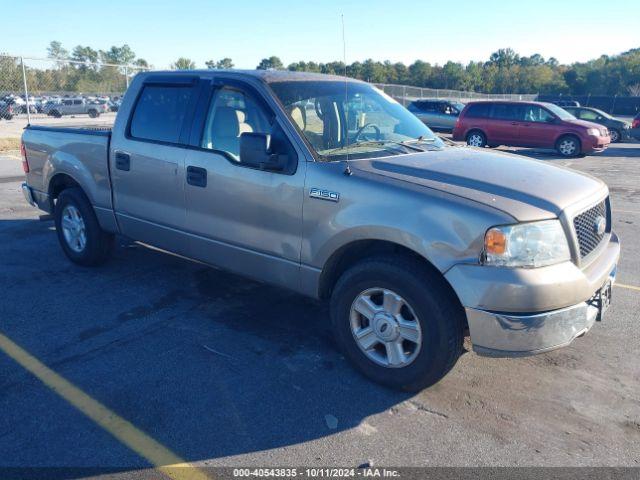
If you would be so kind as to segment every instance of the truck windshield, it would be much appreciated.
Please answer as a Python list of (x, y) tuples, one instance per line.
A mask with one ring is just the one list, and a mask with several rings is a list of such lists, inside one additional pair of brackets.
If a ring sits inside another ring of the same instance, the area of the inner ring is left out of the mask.
[(412, 114), (396, 101), (369, 84), (356, 82), (328, 81), (287, 81), (270, 83), (271, 88), (284, 106), (292, 121), (308, 141), (320, 160), (330, 161), (343, 160), (348, 156), (353, 159), (366, 158), (412, 153), (445, 146), (444, 142)]

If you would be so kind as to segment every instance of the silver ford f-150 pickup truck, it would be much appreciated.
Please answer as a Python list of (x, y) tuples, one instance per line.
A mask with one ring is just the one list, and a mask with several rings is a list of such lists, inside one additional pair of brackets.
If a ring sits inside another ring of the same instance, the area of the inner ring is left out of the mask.
[(436, 383), (454, 366), (463, 349), (463, 338), (468, 331), (475, 351), (483, 355), (514, 356), (539, 353), (567, 345), (592, 327), (608, 307), (620, 249), (618, 237), (613, 232), (607, 185), (590, 176), (517, 156), (453, 145), (436, 136), (405, 108), (367, 83), (331, 76), (275, 71), (187, 71), (137, 74), (124, 98), (112, 130), (27, 126), (23, 136), (26, 200), (53, 215), (64, 254), (80, 265), (97, 265), (108, 257), (116, 234), (316, 298), (329, 299), (333, 332), (346, 356), (367, 376), (388, 386), (414, 391)]

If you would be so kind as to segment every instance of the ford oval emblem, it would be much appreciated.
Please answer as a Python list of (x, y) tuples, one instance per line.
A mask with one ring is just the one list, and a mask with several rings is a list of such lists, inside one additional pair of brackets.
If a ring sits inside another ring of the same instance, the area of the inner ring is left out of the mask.
[(600, 236), (604, 235), (604, 234), (606, 230), (606, 219), (602, 216), (597, 216), (594, 222), (593, 228), (594, 226), (594, 231)]

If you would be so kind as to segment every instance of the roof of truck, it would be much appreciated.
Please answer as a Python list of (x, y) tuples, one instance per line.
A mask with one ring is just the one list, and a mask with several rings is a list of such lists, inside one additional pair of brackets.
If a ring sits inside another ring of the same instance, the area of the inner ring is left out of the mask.
[[(147, 74), (166, 74), (177, 73), (201, 75), (222, 74), (232, 76), (248, 76), (260, 79), (265, 82), (270, 83), (298, 81), (346, 81), (344, 76), (325, 74), (310, 72), (300, 72), (285, 70), (247, 70), (225, 69), (218, 70), (216, 69), (201, 69), (199, 70), (185, 70), (155, 71), (147, 72)], [(362, 82), (359, 80), (346, 77), (349, 82)]]

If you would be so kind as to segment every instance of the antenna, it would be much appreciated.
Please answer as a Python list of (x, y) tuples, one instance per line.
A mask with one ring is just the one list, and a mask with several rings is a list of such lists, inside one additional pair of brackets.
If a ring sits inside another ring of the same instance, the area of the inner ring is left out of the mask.
[(346, 51), (345, 26), (344, 21), (344, 16), (345, 15), (341, 14), (342, 30), (343, 52), (344, 73), (345, 89), (345, 101), (344, 105), (345, 113), (345, 137), (346, 159), (346, 167), (344, 173), (346, 175), (351, 175), (352, 173), (349, 163), (349, 145), (348, 130), (349, 126), (348, 115), (349, 111), (348, 104), (348, 85), (347, 74)]

